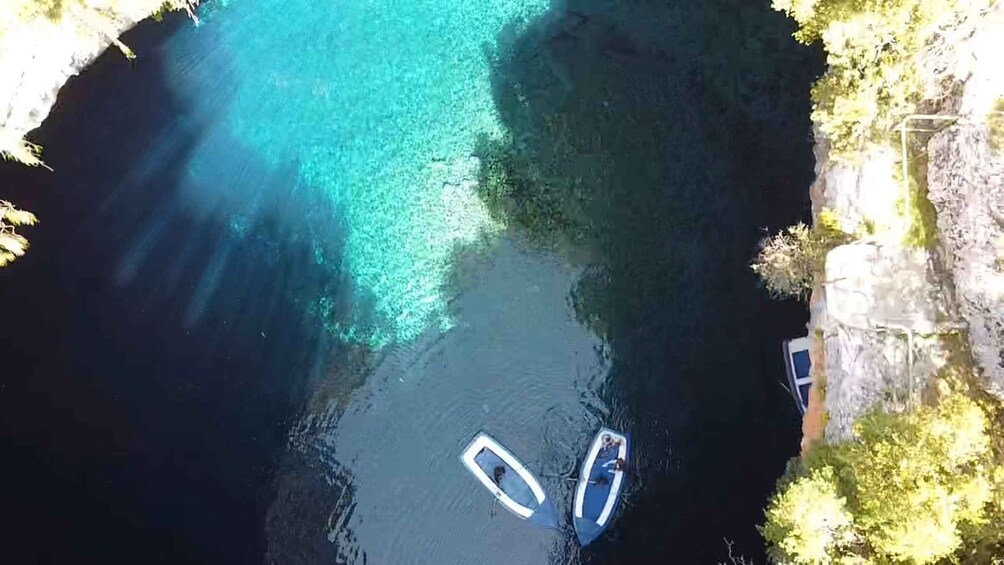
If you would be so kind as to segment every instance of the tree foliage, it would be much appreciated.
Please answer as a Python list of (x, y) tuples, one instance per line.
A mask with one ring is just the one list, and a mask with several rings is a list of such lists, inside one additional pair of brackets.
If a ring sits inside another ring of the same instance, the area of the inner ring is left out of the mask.
[(19, 226), (29, 226), (37, 223), (37, 219), (32, 213), (17, 209), (14, 205), (9, 202), (0, 200), (0, 268), (5, 266), (19, 257), (23, 256), (29, 245), (27, 240), (16, 231)]
[(826, 254), (835, 247), (850, 241), (852, 237), (840, 230), (836, 217), (831, 211), (823, 210), (816, 224), (811, 228), (802, 223), (786, 228), (777, 234), (762, 241), (759, 252), (751, 268), (762, 280), (771, 296), (781, 298), (803, 298), (811, 291), (816, 277), (824, 272)]
[(963, 394), (952, 393), (942, 398), (937, 407), (923, 407), (911, 413), (895, 414), (873, 411), (855, 424), (855, 441), (817, 449), (799, 466), (794, 478), (782, 484), (768, 505), (763, 533), (773, 557), (779, 561), (801, 563), (889, 562), (930, 563), (971, 555), (974, 548), (998, 545), (1003, 535), (1004, 470), (986, 409)]
[(833, 468), (823, 466), (795, 479), (772, 499), (766, 511), (766, 523), (760, 530), (770, 546), (769, 554), (775, 561), (787, 561), (798, 564), (813, 564), (830, 562), (836, 556), (846, 552), (855, 540), (852, 516), (846, 506), (846, 499), (840, 495)]
[(788, 14), (800, 25), (794, 38), (806, 44), (821, 40), (827, 53), (828, 71), (812, 88), (814, 106), (812, 118), (831, 142), (834, 157), (847, 156), (870, 142), (881, 141), (891, 128), (907, 114), (913, 112), (922, 95), (922, 86), (916, 70), (917, 56), (941, 25), (953, 19), (962, 9), (971, 10), (988, 4), (987, 0), (773, 0), (773, 7)]
[(999, 151), (1004, 149), (1004, 99), (998, 99), (987, 118), (987, 125), (990, 135), (990, 142), (992, 147)]

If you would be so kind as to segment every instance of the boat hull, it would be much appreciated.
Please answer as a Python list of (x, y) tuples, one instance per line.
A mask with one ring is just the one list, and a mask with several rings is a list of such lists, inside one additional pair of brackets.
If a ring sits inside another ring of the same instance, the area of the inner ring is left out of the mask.
[[(541, 527), (554, 529), (558, 527), (557, 514), (553, 503), (546, 495), (539, 479), (508, 450), (488, 434), (481, 432), (469, 443), (460, 456), (461, 462), (468, 470), (499, 502), (505, 508), (518, 517)], [(493, 470), (500, 466), (503, 470), (501, 481), (495, 483)]]
[[(630, 441), (629, 436), (607, 428), (601, 428), (591, 443), (581, 467), (573, 504), (573, 524), (580, 544), (584, 547), (600, 536), (609, 526), (619, 506), (620, 496), (626, 484), (627, 478), (626, 470), (616, 470), (615, 462), (618, 458), (630, 464)], [(604, 436), (608, 436), (616, 445), (604, 446)]]

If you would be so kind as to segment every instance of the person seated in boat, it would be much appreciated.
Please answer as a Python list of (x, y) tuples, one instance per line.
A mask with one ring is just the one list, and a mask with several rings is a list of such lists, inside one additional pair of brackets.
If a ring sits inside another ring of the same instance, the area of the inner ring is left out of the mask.
[(493, 480), (497, 486), (501, 486), (501, 482), (505, 476), (506, 470), (503, 465), (496, 465), (493, 470)]
[(608, 472), (612, 474), (616, 473), (618, 471), (624, 471), (626, 468), (626, 463), (624, 459), (617, 457), (616, 459), (612, 459), (603, 463), (602, 467)]
[(600, 475), (595, 478), (592, 482), (597, 485), (606, 485), (610, 483), (610, 482), (609, 478), (604, 475)]
[(601, 439), (601, 446), (598, 455), (599, 458), (606, 458), (611, 456), (616, 452), (619, 447), (619, 441), (614, 439), (608, 434), (604, 434)]

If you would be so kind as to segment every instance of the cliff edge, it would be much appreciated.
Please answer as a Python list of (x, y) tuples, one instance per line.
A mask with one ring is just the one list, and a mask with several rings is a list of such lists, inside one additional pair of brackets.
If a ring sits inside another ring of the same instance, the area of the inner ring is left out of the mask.
[(118, 40), (119, 35), (141, 21), (166, 9), (185, 9), (191, 16), (196, 0), (86, 0), (82, 2), (49, 5), (32, 0), (12, 0), (0, 8), (0, 122), (0, 151), (20, 160), (26, 149), (23, 139), (32, 130), (40, 126), (51, 110), (60, 89), (69, 78), (79, 73), (111, 45), (115, 44), (129, 57), (132, 52)]
[(810, 304), (814, 388), (804, 425), (803, 452), (818, 439), (836, 442), (851, 439), (853, 422), (877, 404), (896, 412), (919, 406), (931, 380), (961, 348), (970, 354), (987, 390), (1004, 399), (1004, 156), (994, 124), (1004, 92), (1004, 75), (999, 70), (998, 55), (1004, 52), (1004, 6), (999, 4), (987, 12), (969, 14), (942, 29), (917, 57), (925, 91), (919, 114), (905, 118), (895, 133), (899, 147), (874, 145), (850, 160), (833, 159), (826, 136), (816, 136), (817, 178), (810, 190), (815, 221), (823, 210), (832, 211), (847, 234), (855, 234), (855, 241), (827, 253), (824, 279), (815, 287)]

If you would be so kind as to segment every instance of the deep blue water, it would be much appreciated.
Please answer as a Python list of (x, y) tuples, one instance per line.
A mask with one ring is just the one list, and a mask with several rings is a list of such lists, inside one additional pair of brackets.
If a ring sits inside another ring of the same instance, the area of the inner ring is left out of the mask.
[[(0, 274), (5, 323), (0, 326), (0, 445), (6, 452), (3, 499), (13, 523), (13, 562), (93, 561), (196, 562), (610, 562), (708, 563), (723, 558), (725, 537), (762, 562), (757, 532), (764, 500), (798, 443), (798, 419), (781, 382), (780, 340), (803, 331), (803, 306), (766, 300), (746, 267), (764, 227), (777, 228), (805, 214), (811, 169), (807, 91), (819, 57), (792, 44), (786, 20), (760, 3), (729, 2), (493, 2), (454, 9), (445, 3), (331, 5), (250, 0), (218, 7), (197, 30), (180, 18), (141, 25), (126, 36), (140, 56), (133, 64), (110, 52), (66, 87), (53, 114), (36, 134), (54, 173), (0, 164), (5, 196), (38, 214), (30, 255)], [(571, 499), (567, 475), (600, 423), (633, 433), (636, 475), (619, 518), (606, 536), (581, 554), (570, 531), (541, 532), (499, 512), (455, 460), (461, 446), (479, 429), (490, 431), (540, 472), (559, 501)], [(528, 242), (521, 225), (491, 217), (472, 189), (477, 180), (476, 141), (487, 134), (533, 162), (580, 235), (578, 245), (546, 251)]]

